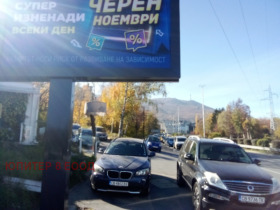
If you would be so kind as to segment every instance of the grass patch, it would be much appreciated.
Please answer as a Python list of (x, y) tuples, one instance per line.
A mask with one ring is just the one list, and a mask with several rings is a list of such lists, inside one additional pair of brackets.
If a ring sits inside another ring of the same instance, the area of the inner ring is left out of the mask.
[(19, 209), (23, 210), (27, 210), (31, 209), (35, 210), (40, 209), (40, 195), (39, 193), (31, 192), (24, 190), (21, 185), (17, 184), (18, 185), (4, 184), (0, 182), (1, 183), (0, 194), (0, 209), (7, 210), (7, 209), (11, 210), (11, 209), (15, 210)]
[[(76, 185), (77, 184), (82, 182), (89, 178), (89, 173), (90, 175), (91, 170), (83, 170), (77, 169), (79, 170), (73, 170), (71, 167), (70, 176), (70, 188)], [(94, 156), (85, 156), (82, 152), (82, 154), (73, 155), (71, 158), (71, 163), (76, 163), (81, 164), (79, 163), (85, 162), (87, 166), (88, 166), (90, 162), (95, 162), (95, 160), (96, 160)]]
[(21, 162), (25, 163), (34, 162), (43, 162), (43, 152), (44, 148), (43, 144), (33, 145), (21, 145), (17, 143), (13, 142), (0, 142), (0, 175), (5, 176), (9, 176), (28, 179), (37, 180), (41, 180), (42, 175), (42, 171), (40, 170), (35, 170), (32, 168), (29, 170), (22, 169), (20, 165), (18, 167), (13, 170), (6, 169), (6, 163), (12, 163), (16, 165), (17, 163)]

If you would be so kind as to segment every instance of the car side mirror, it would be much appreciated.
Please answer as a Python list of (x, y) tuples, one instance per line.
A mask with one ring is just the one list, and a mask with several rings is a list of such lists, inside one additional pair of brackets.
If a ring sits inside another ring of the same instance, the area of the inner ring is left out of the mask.
[(192, 154), (188, 153), (184, 154), (184, 159), (190, 160), (194, 161), (194, 158)]
[(150, 151), (148, 155), (148, 157), (154, 157), (155, 156), (155, 152), (151, 151)]
[(260, 163), (262, 162), (258, 159), (254, 159), (253, 162), (255, 164), (259, 166), (262, 165)]
[(98, 154), (99, 153), (103, 154), (104, 153), (104, 149), (103, 148), (99, 148), (98, 150)]

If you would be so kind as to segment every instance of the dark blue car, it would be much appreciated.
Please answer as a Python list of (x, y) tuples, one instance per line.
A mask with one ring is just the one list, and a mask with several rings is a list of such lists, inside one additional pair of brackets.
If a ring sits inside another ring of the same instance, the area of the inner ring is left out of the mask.
[(174, 143), (174, 138), (172, 137), (168, 137), (166, 141), (168, 146), (171, 147), (173, 147)]
[(94, 191), (113, 192), (118, 192), (134, 194), (142, 194), (146, 195), (150, 192), (151, 165), (150, 158), (156, 154), (153, 152), (149, 152), (146, 147), (143, 140), (139, 139), (129, 138), (117, 138), (111, 142), (104, 152), (104, 154), (95, 162), (94, 167), (90, 176), (91, 186)]
[(162, 147), (160, 139), (158, 137), (154, 136), (150, 135), (152, 136), (148, 136), (147, 140), (146, 138), (146, 142), (147, 148), (151, 151), (156, 151), (161, 152), (161, 149)]

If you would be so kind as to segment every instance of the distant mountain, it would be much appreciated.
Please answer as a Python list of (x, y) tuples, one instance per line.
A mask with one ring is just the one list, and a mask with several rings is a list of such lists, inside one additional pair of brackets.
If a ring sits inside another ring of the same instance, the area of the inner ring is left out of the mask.
[[(201, 117), (202, 115), (202, 104), (198, 102), (192, 100), (188, 101), (184, 100), (180, 100), (173, 98), (159, 98), (155, 99), (151, 99), (156, 105), (157, 103), (158, 111), (156, 111), (155, 107), (150, 106), (148, 109), (154, 111), (152, 112), (157, 113), (157, 117), (159, 121), (170, 120), (178, 120), (178, 112), (179, 114), (179, 119), (182, 120), (186, 120), (191, 122), (195, 122), (195, 116), (197, 115)], [(206, 117), (208, 113), (210, 113), (214, 112), (214, 109), (210, 107), (206, 106), (204, 106), (205, 115)]]

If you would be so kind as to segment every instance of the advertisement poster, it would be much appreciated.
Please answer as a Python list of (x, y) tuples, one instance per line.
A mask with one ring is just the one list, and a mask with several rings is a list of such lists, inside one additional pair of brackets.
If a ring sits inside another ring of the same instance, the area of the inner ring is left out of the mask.
[(180, 77), (179, 38), (179, 13), (175, 14), (174, 9), (179, 11), (179, 1), (165, 0), (64, 0), (43, 1), (4, 0), (1, 4), (0, 18), (1, 22), (0, 49), (0, 72), (7, 80), (22, 80), (37, 79), (42, 80), (57, 77), (70, 77), (76, 80), (117, 81), (165, 80), (176, 81)]

